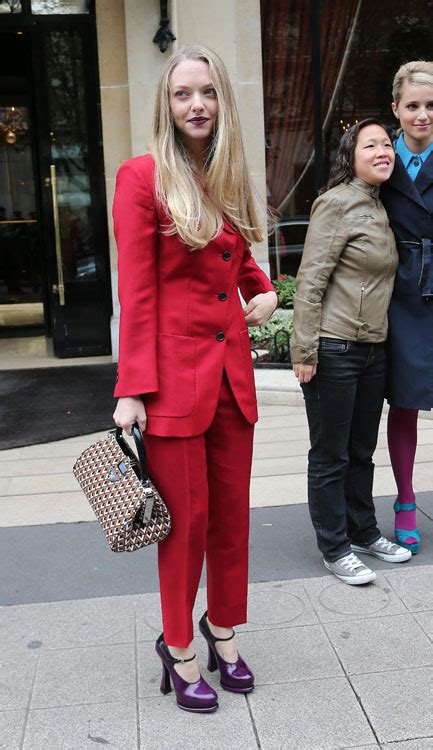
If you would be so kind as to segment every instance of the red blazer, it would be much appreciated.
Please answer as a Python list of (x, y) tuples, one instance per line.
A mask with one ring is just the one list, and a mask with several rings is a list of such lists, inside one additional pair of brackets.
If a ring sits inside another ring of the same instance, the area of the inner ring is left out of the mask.
[(224, 368), (240, 408), (250, 424), (257, 420), (257, 407), (248, 331), (238, 292), (238, 286), (247, 302), (257, 294), (274, 289), (264, 272), (257, 266), (244, 239), (226, 223), (221, 234), (203, 249), (191, 251), (176, 235), (163, 234), (161, 229), (168, 224), (168, 217), (154, 196), (154, 159), (148, 154), (127, 161), (119, 169), (113, 206), (114, 228), (118, 249), (119, 296), (121, 307), (118, 376), (114, 393), (116, 397), (143, 395), (148, 418), (147, 433), (160, 436), (187, 437), (200, 434), (208, 428), (214, 416)]

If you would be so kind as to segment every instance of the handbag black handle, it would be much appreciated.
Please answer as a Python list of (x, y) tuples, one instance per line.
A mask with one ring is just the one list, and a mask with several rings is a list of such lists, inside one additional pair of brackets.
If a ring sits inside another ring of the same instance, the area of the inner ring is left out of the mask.
[[(135, 422), (132, 427), (132, 434), (137, 450), (140, 467), (141, 477), (141, 481), (145, 482), (148, 478), (146, 455), (142, 433), (137, 422)], [(123, 437), (123, 430), (119, 426), (116, 430), (116, 440), (122, 449), (124, 453), (132, 455), (132, 453), (128, 447)]]
[(140, 464), (141, 474), (141, 478), (143, 482), (148, 479), (147, 464), (146, 456), (142, 432), (137, 422), (135, 422), (132, 427), (132, 434), (137, 450), (139, 460)]

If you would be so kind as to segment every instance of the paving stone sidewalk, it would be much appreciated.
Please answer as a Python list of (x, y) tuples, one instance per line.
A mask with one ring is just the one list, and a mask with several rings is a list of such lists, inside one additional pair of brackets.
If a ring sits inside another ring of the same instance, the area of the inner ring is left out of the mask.
[[(98, 433), (58, 441), (51, 443), (0, 451), (0, 527), (91, 521), (94, 516), (72, 473), (72, 466), (77, 456), (95, 440), (106, 433)], [(260, 406), (260, 418), (255, 433), (251, 491), (251, 504), (252, 508), (302, 504), (307, 502), (306, 468), (309, 444), (306, 414), (302, 405), (273, 404)], [(433, 419), (421, 418), (419, 422), (418, 443), (414, 476), (414, 487), (417, 492), (433, 491)], [(395, 484), (388, 455), (386, 433), (386, 415), (384, 414), (380, 426), (378, 445), (374, 458), (376, 466), (374, 484), (374, 496), (395, 495)]]
[[(164, 697), (159, 693), (160, 666), (153, 644), (161, 629), (158, 594), (151, 594), (0, 607), (0, 747), (6, 750), (75, 750), (100, 746), (123, 749), (170, 750), (194, 747), (203, 750), (272, 749), (319, 750), (338, 748), (415, 750), (433, 748), (433, 568), (407, 566), (378, 575), (377, 583), (354, 589), (329, 577), (251, 584), (249, 625), (238, 628), (238, 641), (243, 657), (255, 666), (257, 688), (247, 697), (220, 691), (216, 674), (206, 673), (205, 648), (200, 635), (197, 639), (197, 651), (207, 679), (219, 691), (220, 709), (213, 715), (191, 715), (177, 709), (173, 693)], [(200, 589), (196, 611), (197, 619), (205, 608), (204, 591)]]
[[(255, 668), (257, 689), (247, 697), (220, 691), (217, 674), (207, 674), (204, 642), (198, 635), (197, 650), (203, 673), (220, 694), (220, 709), (212, 716), (191, 715), (177, 709), (173, 693), (163, 697), (159, 691), (160, 666), (153, 644), (161, 629), (158, 593), (106, 596), (91, 588), (88, 598), (75, 599), (71, 581), (64, 581), (64, 601), (41, 601), (61, 569), (53, 552), (44, 582), (36, 574), (31, 594), (16, 583), (18, 604), (0, 607), (0, 748), (7, 750), (77, 750), (100, 747), (128, 750), (257, 750), (310, 750), (394, 748), (398, 750), (433, 750), (433, 570), (431, 548), (433, 516), (433, 421), (421, 419), (414, 485), (419, 492), (425, 548), (415, 561), (392, 568), (370, 559), (369, 563), (378, 570), (377, 582), (365, 587), (348, 587), (325, 573), (316, 550), (308, 547), (304, 566), (298, 549), (313, 537), (306, 507), (305, 476), (308, 435), (304, 410), (293, 401), (261, 406), (261, 419), (256, 433), (252, 493), (257, 522), (253, 536), (255, 559), (266, 569), (265, 558), (279, 559), (282, 579), (250, 584), (249, 623), (237, 629), (241, 654)], [(93, 517), (69, 473), (75, 456), (93, 439), (89, 436), (46, 445), (3, 451), (0, 455), (0, 523), (2, 535), (23, 539), (15, 564), (18, 572), (36, 563), (30, 541), (49, 542), (60, 525), (71, 530), (70, 539), (83, 539)], [(382, 419), (376, 462), (375, 495), (390, 495), (377, 505), (386, 530), (392, 527), (391, 509), (394, 484), (386, 450), (386, 421)], [(198, 591), (196, 621), (205, 609), (204, 589)], [(276, 536), (278, 549), (271, 549), (261, 526)], [(97, 555), (92, 576), (105, 577)], [(293, 565), (297, 564), (303, 578), (289, 569), (292, 549)], [(11, 569), (11, 545), (2, 571)], [(279, 536), (274, 524), (285, 524)]]

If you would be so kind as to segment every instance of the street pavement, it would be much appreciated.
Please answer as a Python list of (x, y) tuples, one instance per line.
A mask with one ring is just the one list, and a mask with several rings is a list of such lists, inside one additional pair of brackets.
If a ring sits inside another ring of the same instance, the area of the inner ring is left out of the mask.
[[(252, 488), (249, 624), (237, 628), (239, 649), (256, 673), (256, 691), (245, 697), (220, 690), (217, 673), (207, 673), (204, 641), (198, 633), (197, 650), (204, 677), (219, 691), (220, 707), (214, 715), (191, 715), (177, 709), (173, 693), (163, 697), (159, 691), (160, 664), (152, 646), (161, 629), (154, 548), (129, 555), (111, 554), (71, 472), (74, 459), (96, 436), (88, 436), (0, 452), (0, 748), (7, 750), (75, 750), (98, 747), (159, 750), (193, 748), (199, 750), (272, 749), (323, 750), (332, 748), (422, 750), (433, 749), (433, 420), (421, 418), (415, 478), (424, 548), (410, 563), (393, 567), (372, 558), (365, 559), (378, 572), (377, 581), (365, 587), (348, 587), (325, 571), (311, 528), (306, 501), (307, 424), (300, 394), (287, 372), (269, 376), (257, 373), (261, 419), (256, 430)], [(376, 457), (375, 491), (380, 528), (385, 535), (392, 534), (394, 485), (386, 448), (386, 420), (383, 416)], [(205, 589), (199, 588), (195, 621), (205, 609)]]

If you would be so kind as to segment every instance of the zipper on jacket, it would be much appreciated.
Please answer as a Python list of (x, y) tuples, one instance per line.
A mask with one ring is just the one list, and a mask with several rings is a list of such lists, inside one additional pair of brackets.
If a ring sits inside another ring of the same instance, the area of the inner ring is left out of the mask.
[(363, 282), (361, 286), (361, 295), (359, 308), (358, 319), (361, 319), (361, 315), (363, 304), (363, 297), (365, 289), (365, 282)]

